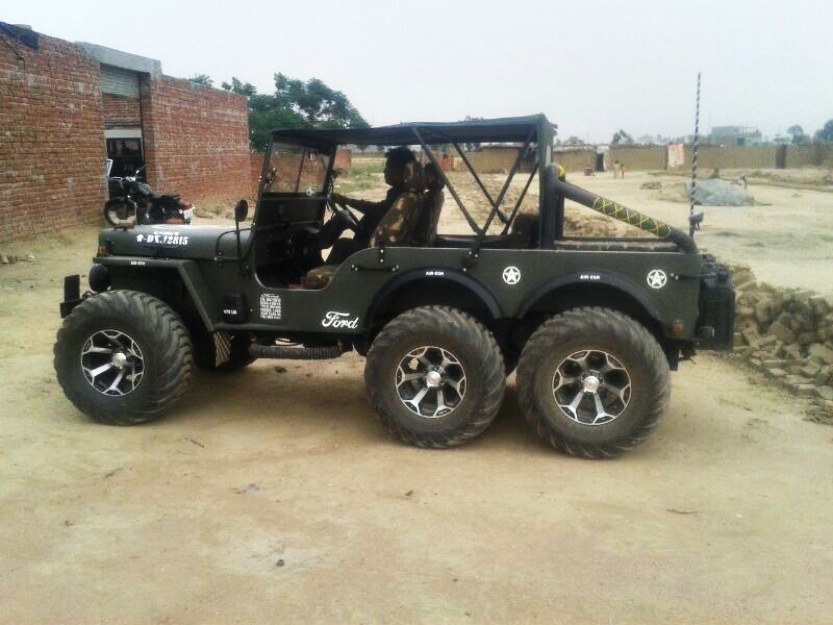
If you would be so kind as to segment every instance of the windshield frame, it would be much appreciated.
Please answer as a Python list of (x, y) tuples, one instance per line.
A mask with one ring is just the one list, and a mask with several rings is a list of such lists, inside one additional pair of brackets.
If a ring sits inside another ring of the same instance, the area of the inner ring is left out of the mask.
[[(283, 138), (271, 140), (264, 157), (258, 188), (258, 199), (264, 195), (298, 197), (296, 196), (324, 197), (328, 192), (335, 160), (336, 146), (323, 144), (318, 142), (307, 142)], [(280, 159), (280, 155), (291, 155), (296, 151), (297, 166), (287, 167), (285, 173), (278, 170), (276, 159)], [(322, 167), (308, 169), (308, 173), (313, 174), (312, 181), (316, 184), (307, 184), (305, 189), (305, 165), (312, 162), (318, 162)], [(276, 181), (280, 185), (275, 188)]]

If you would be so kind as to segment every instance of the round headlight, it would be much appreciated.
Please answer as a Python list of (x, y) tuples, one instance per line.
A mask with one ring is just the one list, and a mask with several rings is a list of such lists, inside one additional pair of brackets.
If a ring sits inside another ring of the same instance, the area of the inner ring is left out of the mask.
[(109, 270), (104, 265), (98, 264), (94, 264), (89, 271), (89, 283), (92, 290), (98, 293), (101, 293), (107, 290), (110, 286), (110, 279)]

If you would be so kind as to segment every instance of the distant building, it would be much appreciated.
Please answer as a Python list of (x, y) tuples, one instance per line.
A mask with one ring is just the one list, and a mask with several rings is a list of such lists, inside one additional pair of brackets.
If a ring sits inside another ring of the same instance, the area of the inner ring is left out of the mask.
[(191, 202), (247, 197), (251, 193), (247, 98), (242, 96), (163, 74), (159, 61), (88, 43), (72, 43), (35, 32), (31, 28), (0, 23), (0, 162), (0, 241), (100, 220), (107, 193), (106, 162), (111, 161), (113, 174), (123, 175), (143, 166), (147, 182), (159, 193), (179, 193)]
[(754, 127), (730, 126), (720, 126), (718, 127), (713, 127), (709, 138), (711, 143), (716, 145), (735, 146), (748, 146), (759, 145), (763, 143), (763, 138), (759, 129)]

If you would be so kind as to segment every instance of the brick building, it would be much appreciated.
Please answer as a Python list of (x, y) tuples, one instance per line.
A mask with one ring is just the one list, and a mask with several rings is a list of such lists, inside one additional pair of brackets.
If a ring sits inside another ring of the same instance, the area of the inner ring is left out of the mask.
[(63, 228), (83, 222), (98, 222), (107, 193), (105, 165), (108, 156), (114, 158), (117, 169), (144, 163), (147, 182), (159, 193), (178, 193), (191, 202), (248, 197), (251, 193), (247, 98), (163, 75), (160, 62), (91, 44), (68, 42), (0, 22), (0, 241)]

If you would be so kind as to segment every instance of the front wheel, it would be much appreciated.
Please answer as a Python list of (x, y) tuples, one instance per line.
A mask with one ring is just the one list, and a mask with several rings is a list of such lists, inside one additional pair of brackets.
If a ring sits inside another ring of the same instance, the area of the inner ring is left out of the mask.
[(191, 343), (186, 328), (175, 312), (163, 302), (147, 294), (124, 290), (115, 290), (87, 298), (72, 311), (58, 332), (54, 350), (54, 365), (58, 380), (66, 395), (79, 410), (99, 422), (114, 425), (132, 425), (156, 419), (173, 406), (186, 389), (193, 365)]
[(613, 310), (598, 308), (582, 308), (568, 311), (547, 321), (530, 338), (523, 350), (517, 372), (517, 385), (520, 404), (525, 416), (539, 435), (546, 439), (557, 449), (572, 455), (590, 458), (609, 458), (617, 456), (644, 441), (665, 411), (670, 397), (669, 365), (658, 342), (643, 326), (631, 318)]
[(505, 388), (504, 366), (499, 348), (491, 333), (477, 321), (462, 311), (445, 307), (432, 306), (413, 309), (400, 315), (384, 327), (373, 343), (367, 357), (365, 380), (368, 396), (382, 424), (406, 443), (421, 447), (445, 448), (460, 445), (474, 438), (486, 429), (499, 411)]
[(103, 213), (105, 221), (112, 226), (117, 226), (134, 223), (136, 219), (136, 208), (129, 201), (123, 198), (117, 198), (109, 201), (105, 204)]

